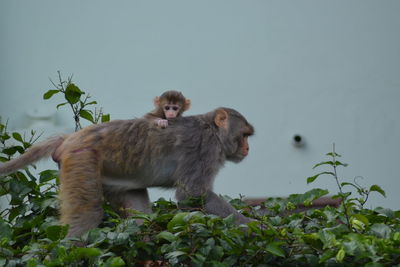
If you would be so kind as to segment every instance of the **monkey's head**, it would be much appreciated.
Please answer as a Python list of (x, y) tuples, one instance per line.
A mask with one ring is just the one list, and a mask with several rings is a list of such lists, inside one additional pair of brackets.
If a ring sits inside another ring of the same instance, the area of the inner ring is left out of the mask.
[(175, 118), (181, 115), (182, 113), (190, 108), (191, 103), (190, 99), (186, 99), (181, 92), (175, 91), (165, 91), (161, 96), (157, 96), (154, 100), (154, 104), (159, 114), (162, 114), (164, 119), (170, 119)]
[(215, 112), (214, 119), (214, 123), (219, 129), (219, 135), (225, 154), (227, 160), (237, 163), (241, 161), (248, 155), (249, 151), (248, 137), (254, 135), (254, 129), (252, 125), (238, 112), (232, 109), (226, 108), (218, 108)]

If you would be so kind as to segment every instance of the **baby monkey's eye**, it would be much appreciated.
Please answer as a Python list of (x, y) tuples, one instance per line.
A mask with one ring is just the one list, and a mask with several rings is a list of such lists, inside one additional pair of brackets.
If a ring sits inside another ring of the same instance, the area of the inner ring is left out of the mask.
[(177, 106), (172, 106), (166, 105), (168, 106), (164, 106), (164, 109), (168, 111), (169, 109), (170, 111), (170, 109), (174, 111), (178, 111), (179, 109), (179, 107)]

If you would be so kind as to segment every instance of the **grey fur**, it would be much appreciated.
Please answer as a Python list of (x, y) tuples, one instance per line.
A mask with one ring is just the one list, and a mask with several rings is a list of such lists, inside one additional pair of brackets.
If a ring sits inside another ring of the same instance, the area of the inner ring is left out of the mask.
[[(202, 115), (176, 118), (169, 121), (169, 126), (165, 129), (161, 129), (146, 119), (138, 119), (112, 122), (90, 126), (70, 135), (49, 140), (34, 146), (19, 158), (13, 160), (0, 167), (0, 173), (8, 173), (31, 163), (37, 159), (51, 155), (60, 164), (61, 198), (61, 221), (70, 225), (69, 236), (77, 236), (99, 224), (102, 217), (101, 198), (103, 194), (116, 209), (136, 209), (146, 212), (150, 210), (147, 187), (155, 187), (176, 188), (176, 199), (182, 200), (192, 197), (202, 196), (205, 200), (205, 211), (224, 217), (233, 214), (239, 224), (251, 221), (238, 212), (228, 203), (213, 192), (213, 183), (215, 177), (226, 161), (239, 162), (246, 156), (241, 153), (240, 141), (243, 136), (251, 136), (255, 130), (239, 112), (228, 108), (222, 108)], [(228, 115), (227, 128), (217, 126), (215, 122), (216, 114), (222, 110)], [(123, 210), (124, 216), (128, 214)]]

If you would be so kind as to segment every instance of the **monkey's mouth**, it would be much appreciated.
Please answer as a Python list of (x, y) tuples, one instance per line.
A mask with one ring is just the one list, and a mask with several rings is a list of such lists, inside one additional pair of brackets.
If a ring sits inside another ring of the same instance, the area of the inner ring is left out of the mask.
[(228, 155), (226, 158), (227, 160), (232, 162), (237, 163), (241, 162), (247, 155), (244, 155), (244, 154), (237, 152), (239, 153), (236, 153), (232, 155)]

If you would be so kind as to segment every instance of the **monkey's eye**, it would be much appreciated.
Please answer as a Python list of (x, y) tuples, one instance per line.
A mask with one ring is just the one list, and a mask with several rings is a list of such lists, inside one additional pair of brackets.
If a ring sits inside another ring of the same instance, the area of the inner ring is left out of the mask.
[(179, 107), (177, 106), (167, 106), (169, 105), (165, 106), (164, 108), (166, 111), (170, 110), (170, 109), (174, 111), (178, 111), (179, 109)]

